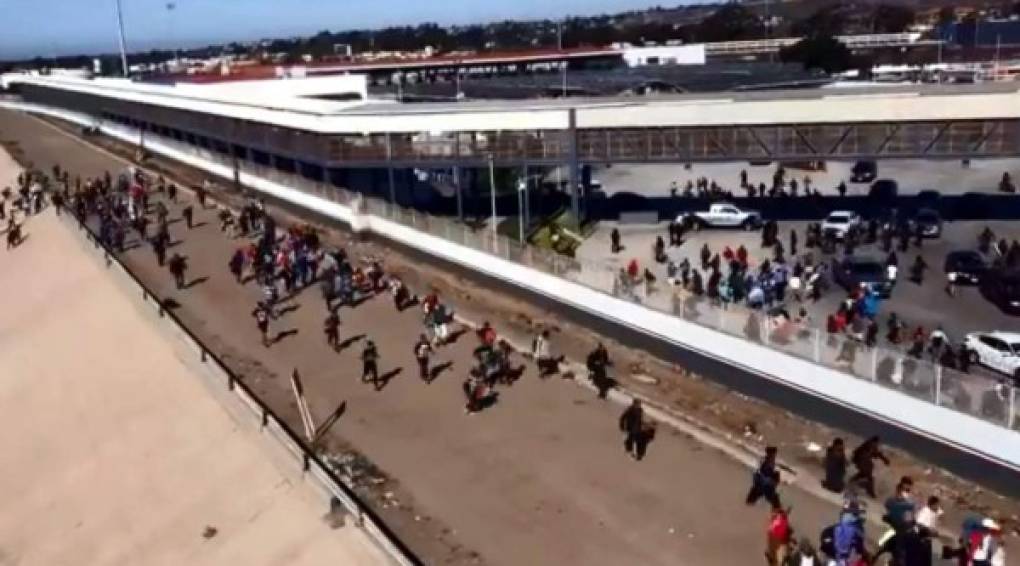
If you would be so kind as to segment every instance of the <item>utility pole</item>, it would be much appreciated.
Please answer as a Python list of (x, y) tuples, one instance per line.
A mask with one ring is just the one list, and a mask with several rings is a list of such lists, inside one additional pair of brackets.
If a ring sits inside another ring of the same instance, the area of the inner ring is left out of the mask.
[(496, 197), (496, 186), (494, 174), (494, 156), (490, 154), (489, 159), (490, 186), (491, 202), (491, 228), (493, 240), (494, 247), (498, 241), (497, 222)]
[(562, 87), (561, 96), (566, 99), (567, 93), (567, 69), (568, 63), (564, 53), (562, 22), (557, 22), (558, 50), (563, 57), (562, 66)]
[(123, 74), (124, 78), (129, 76), (128, 60), (127, 62), (125, 35), (121, 3), (121, 0), (116, 0), (116, 12), (118, 27), (118, 32), (119, 46), (121, 58)]

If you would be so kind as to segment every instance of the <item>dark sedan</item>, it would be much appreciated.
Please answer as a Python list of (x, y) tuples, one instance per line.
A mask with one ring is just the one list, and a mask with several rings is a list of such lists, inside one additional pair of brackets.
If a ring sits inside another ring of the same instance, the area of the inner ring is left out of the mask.
[(920, 228), (923, 237), (928, 238), (937, 238), (941, 236), (942, 230), (942, 220), (940, 215), (935, 209), (923, 208), (918, 211), (912, 220), (912, 223), (915, 229)]
[(859, 288), (863, 285), (883, 298), (890, 297), (894, 284), (888, 280), (885, 265), (881, 262), (875, 259), (857, 256), (848, 256), (840, 260), (834, 259), (832, 264), (834, 281), (848, 291)]
[(944, 270), (949, 281), (956, 284), (976, 285), (980, 283), (982, 275), (987, 272), (988, 267), (982, 255), (975, 251), (967, 250), (963, 251), (954, 251), (947, 254), (945, 259)]

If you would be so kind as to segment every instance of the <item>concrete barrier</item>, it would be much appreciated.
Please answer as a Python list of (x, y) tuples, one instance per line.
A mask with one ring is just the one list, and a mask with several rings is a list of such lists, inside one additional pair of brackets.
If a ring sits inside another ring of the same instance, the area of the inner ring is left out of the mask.
[[(851, 378), (836, 370), (654, 310), (510, 260), (411, 227), (377, 215), (358, 213), (351, 207), (243, 172), (240, 178), (243, 184), (279, 199), (365, 230), (406, 247), (473, 271), (660, 342), (697, 353), (748, 375), (771, 382), (786, 389), (853, 412), (955, 451), (995, 465), (1012, 477), (1005, 478), (1000, 474), (997, 484), (1009, 486), (1020, 472), (1020, 433), (944, 407), (869, 382)], [(233, 179), (233, 170), (225, 165), (200, 158), (147, 136), (145, 146), (149, 150), (228, 179)], [(85, 115), (22, 104), (19, 109), (48, 115), (84, 125), (95, 125), (95, 121)], [(140, 137), (120, 126), (104, 127), (100, 128), (109, 135), (137, 145)]]

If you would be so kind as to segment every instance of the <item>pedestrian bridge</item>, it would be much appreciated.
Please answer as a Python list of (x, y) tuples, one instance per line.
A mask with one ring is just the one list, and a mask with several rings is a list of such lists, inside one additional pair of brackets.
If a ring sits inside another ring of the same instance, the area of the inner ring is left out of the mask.
[(88, 114), (97, 123), (120, 124), (252, 162), (302, 174), (317, 180), (332, 180), (334, 171), (356, 168), (430, 168), (543, 165), (583, 164), (763, 160), (852, 160), (866, 158), (952, 158), (1020, 156), (1020, 83), (829, 89), (703, 94), (647, 98), (637, 97), (405, 104), (388, 101), (338, 102), (293, 95), (258, 96), (258, 80), (248, 89), (218, 90), (212, 85), (155, 85), (116, 79), (86, 79), (51, 76), (3, 75), (2, 85), (19, 93), (24, 101)]

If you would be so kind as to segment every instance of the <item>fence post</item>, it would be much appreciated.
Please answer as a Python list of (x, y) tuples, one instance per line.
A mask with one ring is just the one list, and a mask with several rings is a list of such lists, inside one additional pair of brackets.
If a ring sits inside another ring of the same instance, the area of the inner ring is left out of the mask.
[(1007, 418), (1007, 422), (1008, 428), (1012, 430), (1016, 424), (1017, 398), (1017, 387), (1012, 387), (1011, 391), (1009, 407), (1009, 414)]
[(872, 356), (871, 359), (871, 379), (873, 382), (877, 382), (877, 376), (878, 354), (879, 348), (876, 346), (872, 346), (871, 349)]
[(941, 364), (936, 364), (935, 378), (935, 385), (934, 400), (936, 405), (941, 405), (941, 400), (942, 378), (943, 368)]

